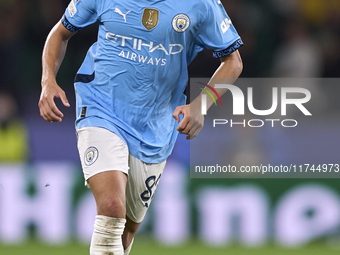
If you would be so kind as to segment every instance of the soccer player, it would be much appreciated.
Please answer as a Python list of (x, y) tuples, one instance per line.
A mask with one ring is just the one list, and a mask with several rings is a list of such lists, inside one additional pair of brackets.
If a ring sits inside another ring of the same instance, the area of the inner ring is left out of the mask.
[[(187, 66), (204, 47), (212, 49), (216, 58), (221, 58), (222, 63), (214, 75), (211, 83), (217, 78), (238, 78), (242, 69), (242, 63), (238, 49), (243, 44), (219, 0), (127, 0), (123, 1), (107, 0), (71, 0), (63, 17), (50, 32), (43, 51), (42, 93), (39, 103), (41, 116), (48, 122), (62, 122), (63, 114), (55, 105), (54, 98), (60, 98), (66, 108), (70, 106), (63, 90), (57, 85), (56, 76), (63, 59), (69, 39), (78, 31), (95, 22), (99, 23), (98, 41), (91, 46), (75, 79), (78, 148), (85, 179), (85, 185), (91, 189), (96, 201), (98, 215), (96, 216), (90, 250), (90, 255), (116, 254), (129, 254), (135, 234), (146, 213), (156, 189), (167, 158), (170, 154), (179, 133), (187, 135), (187, 139), (193, 139), (202, 128), (204, 119), (200, 112), (201, 107), (200, 96), (189, 105), (185, 105), (186, 98), (183, 93), (188, 81)], [(212, 104), (212, 99), (208, 104), (208, 109)]]

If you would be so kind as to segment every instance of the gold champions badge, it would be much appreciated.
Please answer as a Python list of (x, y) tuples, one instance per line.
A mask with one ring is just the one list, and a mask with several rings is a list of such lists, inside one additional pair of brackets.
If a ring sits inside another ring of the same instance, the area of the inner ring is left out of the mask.
[(147, 8), (145, 8), (144, 11), (142, 19), (142, 23), (147, 30), (150, 30), (156, 27), (158, 23), (159, 17), (159, 11), (155, 9)]

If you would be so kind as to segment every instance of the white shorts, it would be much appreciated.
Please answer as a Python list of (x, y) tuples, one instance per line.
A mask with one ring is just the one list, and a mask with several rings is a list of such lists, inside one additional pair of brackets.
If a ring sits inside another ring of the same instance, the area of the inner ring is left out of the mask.
[(104, 128), (91, 127), (87, 127), (77, 130), (78, 144), (78, 149), (80, 157), (85, 180), (85, 186), (90, 188), (87, 180), (91, 177), (99, 173), (107, 171), (117, 170), (127, 174), (128, 178), (126, 189), (126, 214), (133, 222), (140, 223), (144, 218), (158, 184), (160, 178), (163, 172), (166, 161), (158, 164), (146, 164), (129, 153), (126, 143), (118, 136), (114, 133)]

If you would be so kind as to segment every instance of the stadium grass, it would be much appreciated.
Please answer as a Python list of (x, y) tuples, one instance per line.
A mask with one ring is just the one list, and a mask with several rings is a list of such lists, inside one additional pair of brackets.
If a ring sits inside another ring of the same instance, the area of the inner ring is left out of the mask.
[[(331, 248), (324, 244), (313, 244), (302, 248), (290, 249), (282, 248), (275, 246), (269, 246), (258, 248), (246, 248), (237, 246), (214, 248), (205, 245), (198, 241), (191, 241), (179, 247), (166, 247), (153, 241), (147, 240), (145, 241), (136, 241), (130, 254), (133, 255), (174, 255), (172, 254), (181, 255), (218, 255), (222, 254), (243, 255), (321, 255), (333, 255), (340, 253), (340, 249)], [(3, 255), (41, 255), (88, 255), (89, 248), (85, 245), (77, 243), (71, 243), (64, 246), (50, 246), (33, 241), (31, 241), (19, 246), (10, 246), (0, 245), (0, 254)]]

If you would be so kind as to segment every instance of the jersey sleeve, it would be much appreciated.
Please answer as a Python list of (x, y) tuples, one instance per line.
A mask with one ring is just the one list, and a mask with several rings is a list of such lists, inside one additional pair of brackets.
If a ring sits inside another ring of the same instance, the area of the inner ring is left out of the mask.
[(204, 20), (203, 20), (200, 32), (197, 38), (198, 42), (201, 46), (206, 47), (213, 50), (214, 52), (213, 54), (215, 58), (220, 58), (229, 55), (235, 51), (243, 45), (242, 41), (226, 12), (221, 2), (217, 0), (208, 0), (207, 5), (208, 10)]
[(96, 1), (92, 0), (71, 0), (63, 16), (61, 21), (65, 28), (72, 32), (76, 32), (81, 30), (83, 28), (96, 22), (97, 18), (96, 4), (97, 0)]

